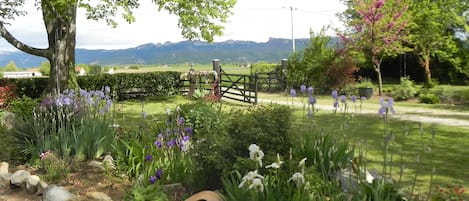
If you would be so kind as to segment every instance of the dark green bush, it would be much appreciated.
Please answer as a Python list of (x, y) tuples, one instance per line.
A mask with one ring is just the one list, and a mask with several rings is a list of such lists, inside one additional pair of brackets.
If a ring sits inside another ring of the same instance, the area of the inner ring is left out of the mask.
[(392, 91), (392, 97), (396, 100), (406, 100), (412, 98), (414, 98), (417, 93), (417, 90), (415, 86), (415, 83), (407, 77), (401, 77), (400, 80), (400, 84), (398, 87), (394, 87)]
[(211, 105), (200, 101), (187, 104), (181, 106), (181, 114), (186, 120), (186, 124), (191, 126), (193, 129), (193, 151), (191, 151), (193, 160), (195, 164), (194, 184), (191, 185), (191, 190), (196, 191), (207, 189), (217, 189), (221, 187), (221, 179), (224, 172), (227, 169), (234, 163), (234, 156), (231, 147), (231, 139), (226, 131), (226, 126), (222, 114)]
[(436, 104), (440, 103), (440, 98), (435, 94), (430, 93), (426, 94), (420, 94), (419, 97), (419, 101), (422, 103), (432, 104)]
[[(146, 93), (142, 94), (139, 94), (135, 97), (139, 97), (140, 95), (151, 96), (172, 95), (178, 93), (180, 82), (180, 72), (153, 72), (149, 73), (137, 73), (133, 74), (127, 73), (109, 75), (111, 74), (102, 74), (83, 76), (76, 76), (80, 88), (88, 90), (102, 90), (106, 86), (110, 86), (115, 99), (121, 97), (121, 92), (126, 89), (136, 88), (141, 89)], [(19, 79), (1, 79), (0, 84), (8, 82), (14, 84), (16, 87), (15, 94), (19, 97), (27, 96), (31, 98), (39, 98), (41, 94), (48, 84), (49, 78), (23, 78)]]
[(36, 108), (38, 104), (38, 100), (37, 99), (33, 99), (27, 96), (23, 96), (22, 98), (12, 100), (9, 104), (8, 108), (8, 112), (9, 111), (13, 113), (17, 116), (28, 117), (32, 116), (33, 114), (34, 109)]
[(292, 112), (290, 107), (273, 104), (266, 106), (259, 106), (253, 107), (247, 110), (235, 110), (231, 111), (228, 121), (228, 132), (232, 140), (232, 145), (234, 149), (235, 155), (245, 159), (249, 154), (248, 146), (251, 144), (256, 144), (261, 147), (266, 156), (267, 160), (276, 156), (277, 153), (283, 154), (288, 153), (292, 144), (288, 132), (291, 126)]

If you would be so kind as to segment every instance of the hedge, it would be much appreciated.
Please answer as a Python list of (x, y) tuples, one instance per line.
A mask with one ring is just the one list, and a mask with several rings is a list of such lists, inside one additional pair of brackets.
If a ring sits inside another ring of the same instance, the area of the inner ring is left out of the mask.
[[(180, 72), (165, 71), (167, 72), (133, 73), (135, 74), (126, 73), (109, 75), (111, 74), (104, 74), (81, 76), (77, 76), (77, 82), (82, 89), (91, 90), (100, 90), (104, 88), (104, 86), (110, 86), (113, 93), (117, 99), (121, 99), (126, 95), (125, 93), (130, 89), (134, 89), (142, 93), (137, 93), (135, 97), (146, 96), (161, 96), (172, 95), (178, 93), (180, 85)], [(0, 79), (0, 86), (4, 86), (12, 84), (16, 86), (15, 92), (18, 97), (27, 96), (33, 98), (39, 98), (42, 92), (48, 84), (48, 78), (44, 77), (39, 78)]]

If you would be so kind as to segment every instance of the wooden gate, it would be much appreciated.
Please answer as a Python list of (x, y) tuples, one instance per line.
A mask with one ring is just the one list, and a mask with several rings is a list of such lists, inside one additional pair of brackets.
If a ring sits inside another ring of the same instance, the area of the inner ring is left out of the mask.
[(218, 59), (213, 60), (213, 65), (214, 71), (218, 72), (218, 79), (219, 83), (215, 89), (217, 91), (216, 94), (220, 94), (220, 97), (243, 102), (248, 103), (257, 104), (257, 75), (232, 74), (226, 73), (221, 67)]

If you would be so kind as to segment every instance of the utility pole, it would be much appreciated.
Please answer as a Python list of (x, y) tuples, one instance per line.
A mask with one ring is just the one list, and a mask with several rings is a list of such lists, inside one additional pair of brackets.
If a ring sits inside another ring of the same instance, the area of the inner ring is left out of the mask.
[(295, 44), (294, 31), (293, 16), (293, 10), (297, 10), (297, 8), (292, 8), (294, 7), (290, 6), (291, 16), (291, 29), (292, 45), (292, 51), (294, 54), (295, 50)]

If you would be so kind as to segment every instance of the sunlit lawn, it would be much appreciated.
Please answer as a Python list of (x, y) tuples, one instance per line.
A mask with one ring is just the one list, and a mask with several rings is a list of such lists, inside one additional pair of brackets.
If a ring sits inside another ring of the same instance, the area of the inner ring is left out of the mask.
[[(397, 181), (403, 163), (404, 168), (401, 186), (406, 191), (410, 191), (415, 176), (417, 175), (417, 180), (415, 191), (422, 192), (427, 192), (430, 184), (430, 174), (435, 166), (434, 185), (448, 186), (462, 185), (469, 188), (469, 173), (467, 169), (469, 162), (467, 158), (469, 151), (467, 147), (469, 143), (469, 129), (461, 129), (457, 127), (423, 124), (395, 119), (391, 117), (387, 126), (394, 136), (393, 144), (388, 151), (388, 160), (392, 157), (392, 162), (388, 161), (388, 165), (393, 178)], [(344, 114), (340, 112), (335, 114), (328, 110), (321, 110), (315, 114), (314, 121), (305, 117), (307, 112), (301, 107), (295, 107), (296, 120), (294, 133), (305, 135), (321, 131), (332, 133), (341, 139), (346, 140), (356, 146), (356, 154), (366, 151), (367, 166), (378, 171), (382, 171), (384, 151), (384, 126), (382, 117), (373, 114)], [(178, 104), (183, 104), (191, 101), (185, 97), (175, 96), (171, 97), (153, 97), (142, 100), (129, 100), (118, 103), (114, 106), (117, 112), (116, 121), (124, 127), (131, 129), (131, 124), (137, 130), (143, 122), (145, 126), (151, 126), (152, 121), (164, 120), (164, 114), (166, 109), (174, 110)], [(222, 106), (225, 112), (232, 108), (247, 108), (248, 104), (228, 102), (223, 102)], [(331, 99), (326, 96), (319, 98), (319, 104), (332, 104)], [(267, 94), (262, 98), (276, 98), (287, 101), (286, 96), (271, 95)], [(364, 107), (369, 109), (377, 107), (377, 103), (370, 103), (366, 102)], [(142, 122), (142, 106), (147, 116), (146, 120)], [(432, 132), (435, 137), (432, 141)], [(401, 163), (401, 153), (403, 162)], [(367, 105), (372, 104), (376, 106)]]

